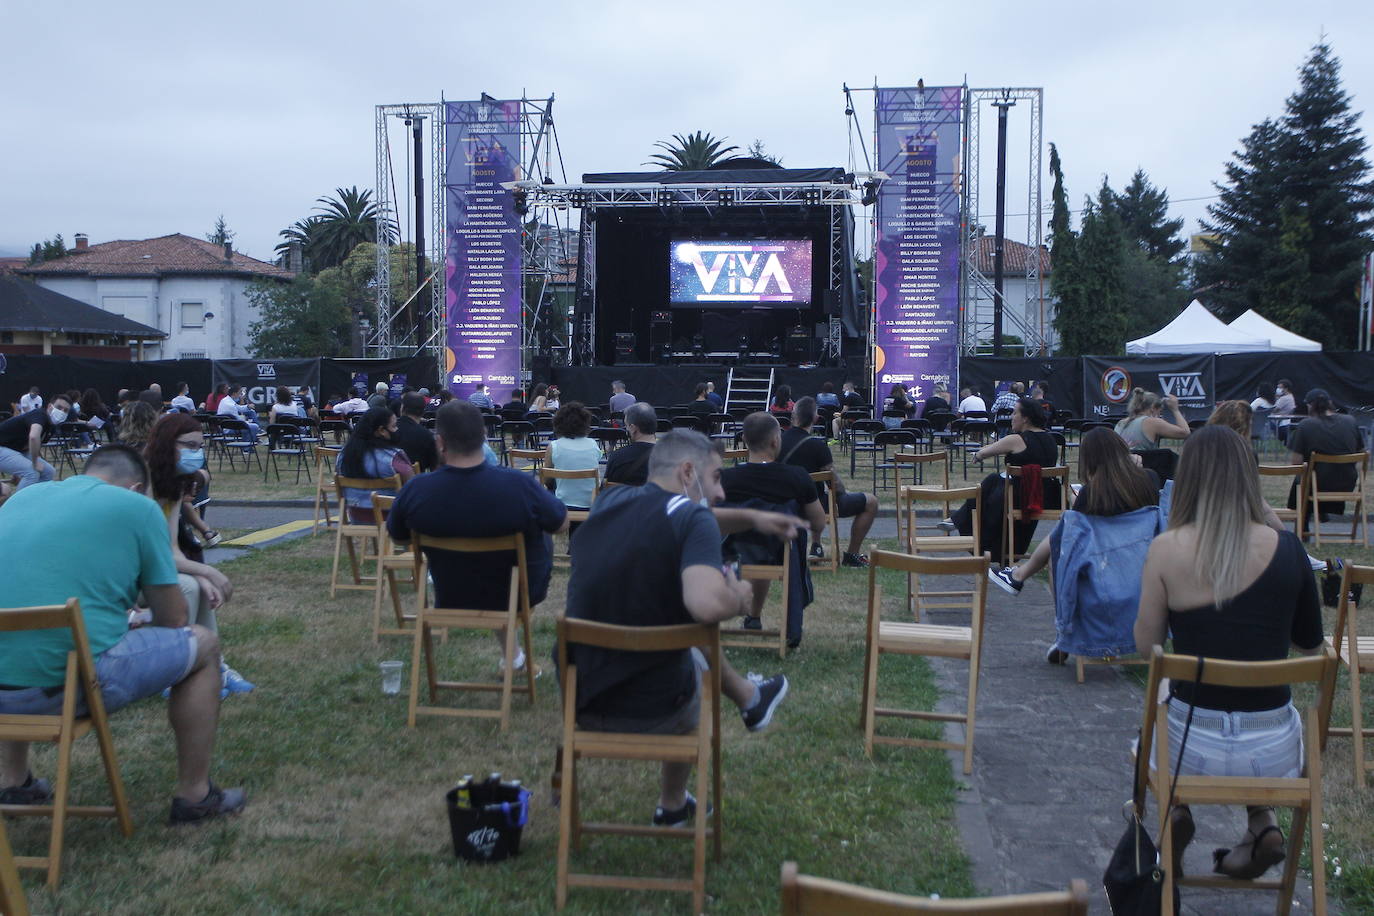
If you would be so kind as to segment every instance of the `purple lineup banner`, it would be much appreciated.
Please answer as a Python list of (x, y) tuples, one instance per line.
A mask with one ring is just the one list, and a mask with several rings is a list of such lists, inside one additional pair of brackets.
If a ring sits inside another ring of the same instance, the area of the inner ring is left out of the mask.
[(465, 397), (477, 382), (486, 382), (495, 401), (507, 401), (518, 386), (522, 365), (521, 268), (521, 222), (514, 210), (514, 193), (501, 185), (519, 179), (521, 103), (517, 101), (445, 102), (446, 196), (447, 215), (446, 290), (447, 332), (445, 362), (447, 385), (458, 397)]
[(874, 404), (880, 404), (895, 384), (906, 385), (913, 398), (926, 398), (936, 382), (956, 389), (959, 341), (959, 253), (961, 138), (964, 106), (961, 87), (876, 90), (876, 148), (878, 168), (888, 175), (878, 194), (875, 260), (875, 303)]

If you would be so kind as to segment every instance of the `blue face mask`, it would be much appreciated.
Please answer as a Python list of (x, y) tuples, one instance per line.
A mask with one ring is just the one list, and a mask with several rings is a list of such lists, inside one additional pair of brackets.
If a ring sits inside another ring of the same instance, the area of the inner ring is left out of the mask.
[(205, 466), (204, 449), (194, 449), (178, 448), (179, 456), (177, 466), (178, 474), (190, 474), (201, 469)]

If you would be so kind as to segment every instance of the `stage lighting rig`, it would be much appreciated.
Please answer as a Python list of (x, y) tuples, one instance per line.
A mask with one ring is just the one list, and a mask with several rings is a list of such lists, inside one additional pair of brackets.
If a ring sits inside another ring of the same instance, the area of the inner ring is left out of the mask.
[(675, 206), (678, 202), (678, 198), (676, 192), (670, 189), (663, 188), (658, 190), (656, 196), (658, 206), (665, 208)]
[(864, 192), (861, 201), (861, 206), (870, 206), (876, 203), (878, 198), (878, 190), (880, 182), (875, 178), (871, 178), (863, 183)]
[(516, 214), (522, 216), (527, 215), (529, 211), (527, 191), (522, 190), (516, 190), (513, 195), (513, 207)]
[(567, 195), (567, 199), (570, 206), (574, 208), (583, 208), (587, 206), (590, 198), (588, 192), (581, 190), (573, 190)]
[(803, 204), (810, 206), (819, 205), (822, 200), (822, 193), (821, 189), (812, 187), (802, 189), (800, 196)]
[(735, 193), (734, 189), (728, 188), (722, 188), (716, 191), (717, 204), (722, 207), (734, 206), (735, 201)]

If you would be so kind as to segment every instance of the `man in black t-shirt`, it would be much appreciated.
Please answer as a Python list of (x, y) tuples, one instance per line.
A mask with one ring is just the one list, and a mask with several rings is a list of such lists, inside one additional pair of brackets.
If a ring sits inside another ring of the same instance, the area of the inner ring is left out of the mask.
[[(409, 543), (412, 531), (435, 537), (492, 537), (520, 533), (524, 535), (531, 608), (543, 600), (548, 591), (552, 561), (551, 534), (567, 530), (567, 509), (531, 474), (487, 464), (483, 449), (486, 437), (485, 423), (479, 409), (466, 401), (450, 401), (436, 412), (436, 433), (444, 464), (435, 471), (412, 478), (401, 490), (386, 521), (389, 534), (399, 544)], [(503, 611), (507, 606), (511, 566), (517, 561), (514, 552), (473, 554), (427, 551), (437, 607)], [(526, 661), (522, 649), (515, 659), (515, 669), (522, 669)], [(504, 647), (504, 633), (497, 631), (498, 643)]]
[(56, 475), (54, 468), (42, 457), (42, 444), (53, 435), (56, 425), (66, 422), (71, 413), (71, 403), (64, 394), (53, 397), (47, 409), (39, 407), (0, 422), (0, 477), (15, 476), (19, 479), (18, 489), (37, 483), (53, 480)]
[[(796, 402), (790, 428), (782, 434), (780, 458), (781, 463), (800, 467), (810, 474), (834, 469), (833, 455), (824, 440), (810, 434), (816, 418), (816, 405), (814, 399), (805, 396)], [(853, 518), (847, 550), (842, 556), (842, 566), (864, 568), (868, 566), (867, 556), (862, 552), (863, 542), (876, 517), (879, 507), (876, 497), (871, 494), (847, 491), (840, 475), (835, 473), (836, 518)], [(830, 497), (824, 485), (817, 482), (815, 486), (823, 514), (828, 511)], [(812, 556), (823, 557), (823, 550), (819, 536), (812, 549)]]
[(636, 402), (625, 411), (625, 423), (631, 439), (630, 443), (613, 451), (605, 464), (604, 482), (638, 487), (647, 482), (649, 459), (656, 441), (657, 417), (653, 407), (644, 402)]
[(687, 409), (693, 414), (703, 417), (708, 417), (718, 412), (717, 408), (707, 397), (708, 390), (706, 383), (697, 383), (694, 392), (694, 400), (687, 405)]
[[(675, 430), (660, 437), (650, 456), (648, 483), (639, 488), (617, 487), (602, 492), (572, 540), (573, 562), (566, 603), (567, 617), (625, 626), (662, 626), (723, 621), (743, 614), (749, 607), (750, 589), (721, 563), (720, 534), (753, 528), (783, 537), (794, 532), (795, 519), (775, 513), (709, 509), (722, 498), (720, 457), (707, 438), (691, 430)], [(577, 667), (578, 724), (591, 730), (682, 735), (696, 729), (700, 714), (699, 679), (706, 660), (698, 650), (643, 653), (571, 645), (568, 660)], [(745, 725), (751, 732), (764, 729), (789, 688), (782, 675), (755, 682), (722, 662), (722, 693), (739, 707)], [(681, 826), (691, 821), (697, 802), (686, 791), (691, 765), (664, 763), (655, 826)]]
[[(743, 437), (748, 450), (747, 463), (721, 472), (726, 502), (737, 504), (755, 500), (776, 505), (795, 502), (799, 516), (809, 523), (813, 539), (818, 539), (827, 523), (808, 473), (801, 468), (778, 462), (781, 445), (781, 429), (776, 419), (768, 412), (756, 412), (746, 417), (743, 423)], [(771, 582), (765, 580), (753, 580), (754, 598), (751, 618), (758, 618), (767, 596)]]
[(406, 454), (411, 463), (418, 464), (422, 471), (434, 470), (438, 464), (438, 451), (433, 432), (423, 426), (423, 420), (426, 398), (417, 392), (406, 392), (401, 399), (401, 411), (395, 436), (396, 442)]

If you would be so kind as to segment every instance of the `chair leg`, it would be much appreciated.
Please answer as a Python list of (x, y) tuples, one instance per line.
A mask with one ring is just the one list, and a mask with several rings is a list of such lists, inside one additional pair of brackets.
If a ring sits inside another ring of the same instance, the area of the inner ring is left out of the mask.
[(1172, 828), (1172, 819), (1168, 816), (1169, 800), (1161, 795), (1156, 798), (1160, 824), (1159, 829), (1159, 862), (1166, 864), (1162, 869), (1164, 876), (1164, 884), (1161, 895), (1161, 916), (1174, 916), (1173, 896), (1177, 877), (1174, 873), (1174, 869), (1167, 864), (1172, 862), (1173, 833)]
[(532, 706), (535, 702), (536, 697), (535, 676), (535, 664), (532, 649), (530, 623), (527, 617), (522, 616), (520, 620), (523, 634), (524, 651), (526, 656), (526, 683), (529, 693), (529, 701)]
[(965, 727), (963, 763), (965, 775), (970, 775), (972, 771), (977, 692), (980, 678), (980, 663), (979, 652), (975, 651), (971, 654), (969, 662), (970, 668)]
[(1346, 644), (1350, 653), (1349, 676), (1348, 686), (1351, 699), (1351, 732), (1354, 774), (1356, 787), (1363, 789), (1366, 783), (1366, 763), (1364, 753), (1364, 730), (1361, 690), (1361, 670), (1359, 666), (1357, 635), (1352, 616), (1348, 621)]
[(340, 524), (336, 529), (336, 537), (331, 574), (331, 582), (330, 597), (335, 598), (337, 590), (339, 565), (342, 548), (343, 535), (342, 530), (342, 518)]
[[(500, 706), (500, 731), (505, 732), (509, 726), (514, 670), (517, 619), (513, 613), (508, 619), (504, 643), (504, 663), (502, 667), (502, 682)], [(527, 655), (526, 660), (527, 673), (533, 666), (533, 659)]]
[(875, 639), (869, 650), (865, 695), (864, 717), (865, 753), (871, 759), (873, 754), (875, 727), (876, 685), (881, 649), (877, 646)]
[(418, 701), (420, 686), (420, 668), (422, 661), (423, 648), (422, 643), (422, 633), (425, 627), (422, 610), (417, 610), (412, 647), (410, 690), (408, 702), (408, 714), (407, 723), (409, 728), (414, 728), (416, 724)]
[[(706, 826), (709, 801), (710, 734), (710, 716), (702, 716), (698, 726), (697, 795), (699, 802), (696, 808), (694, 820), (693, 887), (693, 913), (703, 912), (705, 891), (706, 849)], [(717, 807), (722, 803), (718, 797), (714, 802)]]
[[(393, 571), (389, 569), (383, 570), (379, 556), (377, 575), (377, 582), (374, 591), (373, 620), (373, 639), (374, 645), (379, 644), (380, 640), (382, 595), (389, 584), (394, 585)], [(393, 589), (393, 600), (395, 598)]]
[(61, 860), (70, 785), (71, 753), (73, 738), (71, 727), (73, 721), (68, 717), (58, 743), (58, 760), (56, 784), (54, 791), (51, 832), (48, 856), (48, 868), (47, 885), (53, 891), (57, 890), (60, 882)]
[[(1308, 775), (1314, 789), (1311, 794), (1310, 812), (1301, 812), (1310, 814), (1310, 860), (1313, 864), (1313, 912), (1319, 914), (1326, 913), (1325, 869), (1321, 755), (1318, 747), (1317, 724), (1310, 712), (1306, 717), (1307, 733)], [(1290, 857), (1296, 860), (1301, 847), (1301, 832), (1295, 827), (1297, 845)], [(1293, 882), (1289, 881), (1281, 899), (1292, 901)], [(1299, 823), (1296, 815), (1293, 823)]]
[[(1300, 856), (1303, 844), (1303, 835), (1307, 825), (1308, 811), (1301, 807), (1294, 810), (1289, 829), (1288, 843), (1281, 875), (1276, 912), (1279, 916), (1286, 916), (1290, 912)], [(1312, 872), (1314, 904), (1317, 897), (1317, 885), (1319, 872), (1324, 885), (1324, 862), (1321, 867), (1313, 867)], [(1317, 838), (1320, 825), (1313, 823), (1313, 853), (1317, 850)], [(1314, 905), (1314, 913), (1325, 913), (1324, 905)]]
[(1077, 684), (1083, 684), (1085, 676), (1085, 664), (1082, 657), (1075, 657), (1076, 673)]
[(574, 825), (574, 807), (572, 800), (575, 795), (575, 771), (572, 765), (573, 749), (570, 744), (565, 744), (561, 768), (562, 790), (563, 795), (560, 807), (560, 824), (557, 854), (556, 887), (556, 908), (559, 912), (565, 907), (568, 893), (568, 881), (570, 850)]

